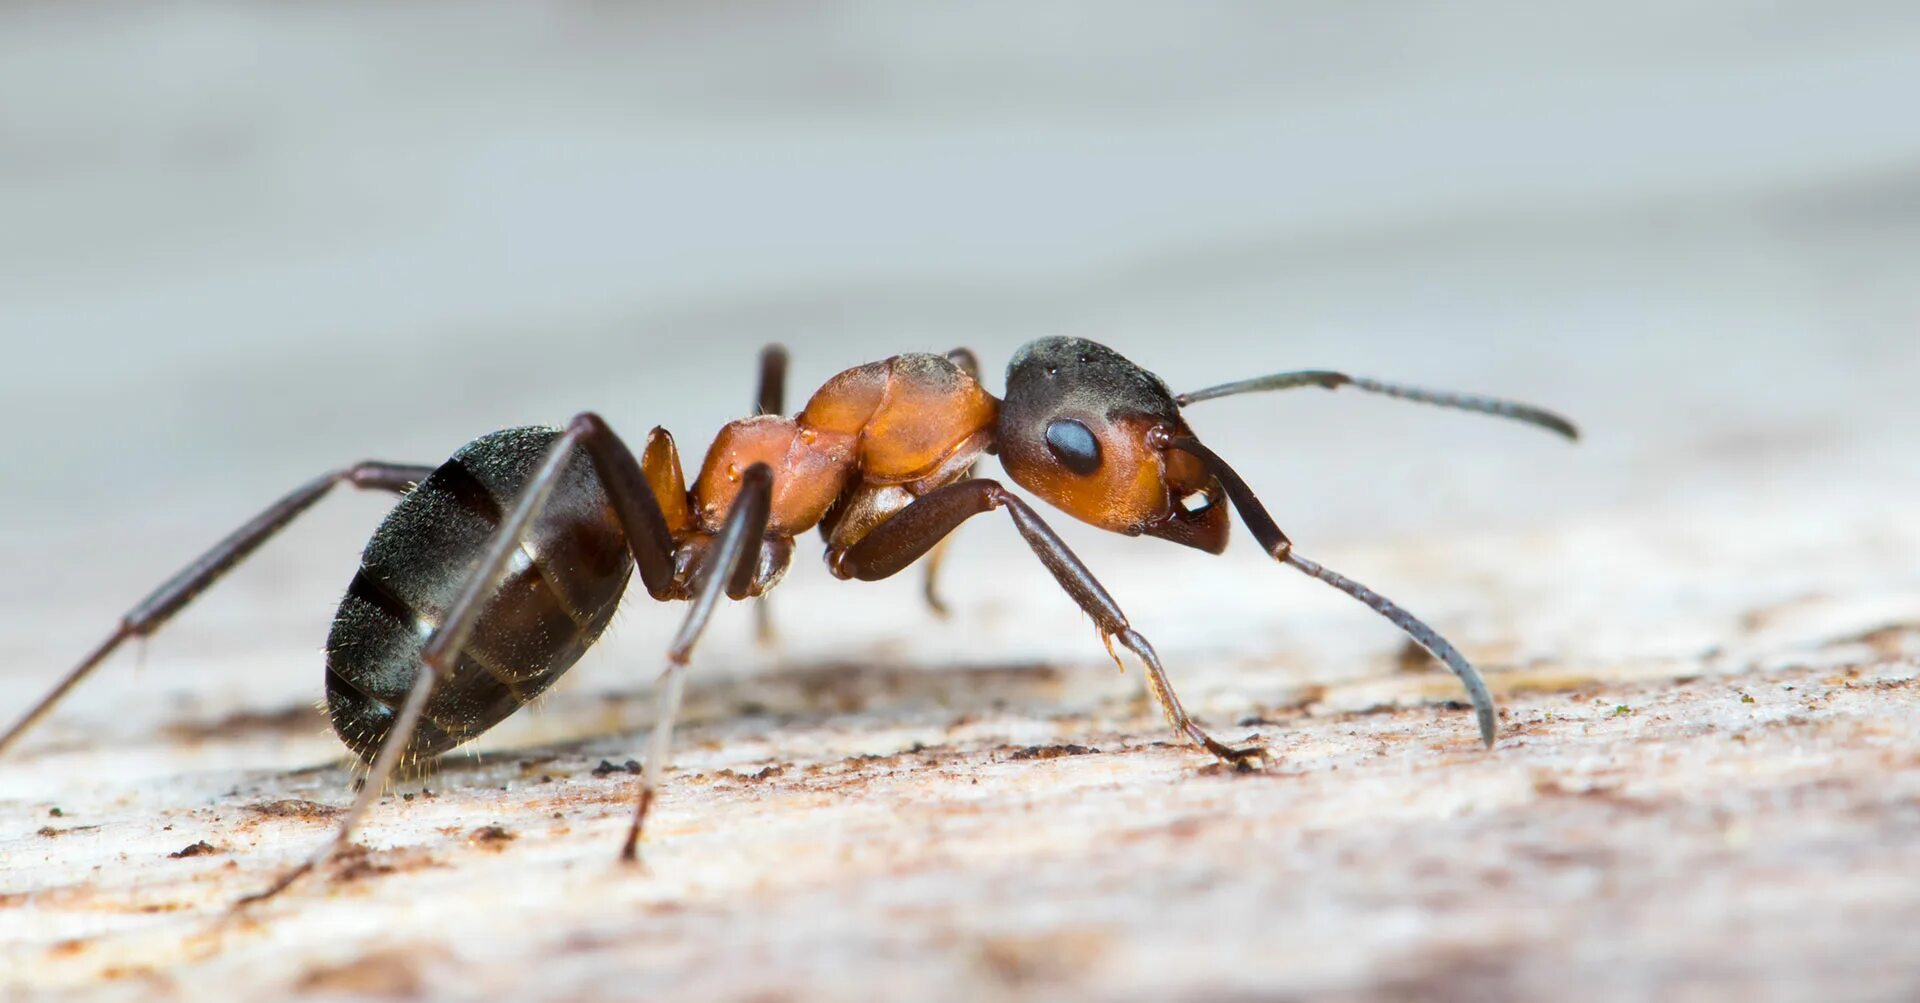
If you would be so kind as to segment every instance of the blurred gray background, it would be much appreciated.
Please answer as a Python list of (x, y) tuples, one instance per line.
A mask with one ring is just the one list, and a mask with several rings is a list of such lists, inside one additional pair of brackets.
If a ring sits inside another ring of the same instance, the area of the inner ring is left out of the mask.
[[(0, 710), (23, 706), (151, 586), (271, 499), (314, 473), (362, 458), (435, 462), (483, 431), (598, 410), (632, 438), (666, 424), (693, 466), (719, 424), (746, 411), (760, 345), (792, 347), (794, 403), (836, 370), (900, 351), (975, 347), (996, 393), (1006, 358), (1029, 338), (1076, 333), (1108, 343), (1182, 388), (1311, 366), (1539, 401), (1578, 418), (1588, 437), (1574, 450), (1521, 428), (1346, 393), (1248, 397), (1195, 407), (1193, 425), (1248, 476), (1297, 543), (1419, 610), (1489, 665), (1606, 665), (1630, 678), (1692, 675), (1763, 611), (1816, 597), (1812, 615), (1755, 643), (1770, 653), (1920, 610), (1920, 394), (1920, 128), (1920, 7), (1904, 2), (1331, 3), (946, 6), (839, 0), (830, 3), (10, 4), (0, 8), (0, 340)], [(316, 697), (326, 620), (386, 499), (342, 496), (270, 547), (153, 644), (142, 672), (116, 660), (43, 730), (57, 749), (150, 734), (164, 721), (299, 705)], [(1378, 670), (1401, 642), (1361, 608), (1270, 568), (1245, 541), (1223, 560), (1103, 534), (1054, 520), (1169, 659), (1194, 703), (1221, 720), (1292, 685), (1265, 667), (1344, 679)], [(756, 652), (738, 611), (722, 616), (697, 659), (712, 679), (777, 662), (1097, 663), (1088, 629), (1003, 524), (967, 528), (947, 579), (956, 619), (933, 624), (918, 606), (917, 579), (852, 587), (822, 574), (807, 540), (775, 608), (787, 630), (779, 653)], [(488, 739), (508, 746), (639, 725), (643, 709), (570, 715), (568, 692), (642, 693), (676, 616), (639, 601), (555, 700), (559, 724), (518, 719)], [(115, 777), (236, 768), (228, 749), (117, 759)], [(290, 770), (338, 752), (320, 735), (258, 749), (248, 768)], [(0, 776), (9, 797), (55, 797), (64, 780), (30, 766)]]

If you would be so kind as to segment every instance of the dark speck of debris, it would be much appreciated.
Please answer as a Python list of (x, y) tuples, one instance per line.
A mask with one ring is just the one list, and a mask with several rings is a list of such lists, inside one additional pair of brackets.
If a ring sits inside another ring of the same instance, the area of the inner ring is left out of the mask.
[(1014, 760), (1052, 759), (1070, 756), (1096, 754), (1101, 750), (1076, 744), (1066, 744), (1047, 746), (1029, 746), (1011, 753), (1008, 758)]
[(743, 774), (727, 768), (720, 769), (714, 776), (719, 780), (738, 780), (750, 782), (763, 782), (786, 773), (786, 767), (782, 765), (770, 765), (750, 774)]
[(51, 808), (49, 812), (49, 817), (63, 817), (64, 813), (62, 809), (56, 806)]
[(1199, 773), (1206, 776), (1213, 776), (1229, 774), (1244, 775), (1256, 773), (1258, 769), (1250, 759), (1242, 759), (1229, 763), (1216, 761), (1200, 768)]
[(167, 855), (171, 858), (178, 859), (216, 854), (220, 852), (217, 848), (204, 841), (199, 841)]
[(487, 825), (475, 829), (467, 836), (470, 845), (491, 849), (499, 849), (516, 838), (515, 834), (498, 825)]
[(1625, 704), (1615, 705), (1612, 713), (1615, 717), (1630, 715), (1632, 712), (1632, 708)]
[(1744, 704), (1752, 704), (1756, 702), (1754, 697), (1749, 694), (1741, 693), (1741, 702)]
[(642, 766), (637, 760), (629, 759), (622, 765), (617, 765), (607, 760), (603, 759), (591, 772), (594, 777), (603, 777), (616, 773), (622, 772), (630, 774), (637, 774), (641, 772)]
[(352, 881), (392, 872), (396, 869), (393, 865), (374, 861), (371, 850), (362, 844), (354, 844), (335, 853), (336, 879), (343, 881)]

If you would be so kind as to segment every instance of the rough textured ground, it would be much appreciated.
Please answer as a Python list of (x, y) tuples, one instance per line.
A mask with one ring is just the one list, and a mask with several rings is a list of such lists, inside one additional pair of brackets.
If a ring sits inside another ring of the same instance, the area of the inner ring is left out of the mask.
[(1312, 365), (1542, 400), (1581, 419), (1580, 447), (1479, 419), (1320, 391), (1196, 407), (1195, 428), (1242, 468), (1304, 552), (1379, 588), (1430, 620), (1485, 669), (1504, 709), (1499, 746), (1481, 750), (1455, 686), (1367, 611), (1239, 546), (1222, 560), (1057, 522), (1163, 654), (1190, 708), (1222, 737), (1266, 742), (1272, 764), (1237, 774), (1178, 744), (1004, 524), (970, 524), (948, 568), (949, 621), (920, 608), (916, 581), (842, 585), (804, 555), (776, 598), (781, 647), (756, 650), (742, 610), (726, 610), (699, 651), (680, 754), (638, 872), (614, 865), (672, 612), (634, 600), (609, 638), (542, 704), (373, 812), (356, 855), (241, 918), (226, 908), (325, 838), (351, 778), (315, 709), (325, 623), (382, 500), (333, 499), (148, 645), (111, 663), (0, 769), (0, 982), (11, 995), (745, 999), (1374, 998), (1912, 999), (1920, 990), (1920, 301), (1920, 143), (1893, 96), (1915, 92), (1917, 26), (1895, 5), (1614, 4), (1578, 17), (1495, 4), (1453, 19), (1362, 5), (1035, 17), (842, 3), (816, 8), (493, 6), (462, 22), (395, 8), (16, 6), (0, 11), (0, 91), (48, 97), (0, 103), (1, 426), (0, 715), (24, 706), (147, 589), (266, 500), (315, 472), (363, 457), (434, 461), (482, 430), (596, 408), (631, 435), (665, 422), (691, 454), (747, 401), (754, 349), (777, 338), (794, 347), (796, 395), (840, 368), (894, 351), (973, 344), (992, 370), (1031, 336), (1098, 336), (1183, 386)]

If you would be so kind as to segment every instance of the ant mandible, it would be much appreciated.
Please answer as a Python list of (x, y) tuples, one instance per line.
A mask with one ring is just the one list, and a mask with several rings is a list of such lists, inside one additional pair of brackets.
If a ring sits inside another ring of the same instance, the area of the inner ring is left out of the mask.
[(1227, 500), (1268, 555), (1354, 597), (1390, 620), (1461, 679), (1472, 701), (1484, 743), (1494, 744), (1495, 708), (1480, 674), (1439, 634), (1380, 594), (1298, 554), (1239, 474), (1191, 433), (1181, 409), (1196, 402), (1250, 391), (1345, 387), (1519, 420), (1577, 439), (1575, 426), (1549, 411), (1499, 399), (1425, 390), (1327, 371), (1288, 372), (1182, 394), (1111, 349), (1083, 338), (1049, 338), (1027, 344), (1011, 360), (1004, 400), (981, 387), (972, 353), (904, 354), (853, 368), (828, 379), (796, 417), (781, 416), (787, 355), (775, 345), (763, 353), (758, 414), (723, 426), (689, 489), (671, 435), (653, 428), (638, 458), (598, 415), (583, 412), (563, 428), (511, 428), (479, 437), (438, 467), (367, 461), (323, 475), (293, 491), (196, 559), (123, 617), (118, 627), (0, 739), (2, 752), (126, 639), (148, 635), (341, 482), (403, 496), (372, 535), (334, 620), (326, 647), (326, 705), (335, 733), (370, 769), (332, 841), (245, 903), (276, 895), (344, 846), (398, 764), (432, 758), (485, 732), (545, 690), (577, 661), (607, 627), (636, 565), (649, 596), (692, 604), (668, 650), (656, 719), (621, 859), (632, 861), (665, 766), (690, 654), (719, 600), (759, 597), (781, 580), (798, 534), (819, 526), (834, 576), (871, 581), (893, 576), (930, 551), (927, 599), (939, 608), (931, 577), (947, 535), (976, 514), (1003, 509), (1040, 562), (1097, 626), (1111, 656), (1116, 642), (1142, 660), (1150, 688), (1173, 728), (1220, 759), (1237, 763), (1260, 756), (1259, 746), (1231, 747), (1209, 736), (1184, 710), (1155, 651), (1096, 578), (1032, 507), (995, 480), (971, 476), (977, 458), (995, 452), (1012, 481), (1077, 519), (1126, 536), (1150, 535), (1218, 555), (1228, 539)]

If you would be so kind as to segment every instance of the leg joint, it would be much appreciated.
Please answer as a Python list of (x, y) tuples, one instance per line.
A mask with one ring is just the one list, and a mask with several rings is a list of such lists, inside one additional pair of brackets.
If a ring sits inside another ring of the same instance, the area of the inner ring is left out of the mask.
[(567, 432), (577, 438), (598, 436), (607, 434), (610, 430), (609, 426), (596, 412), (584, 411), (573, 417), (568, 424)]

